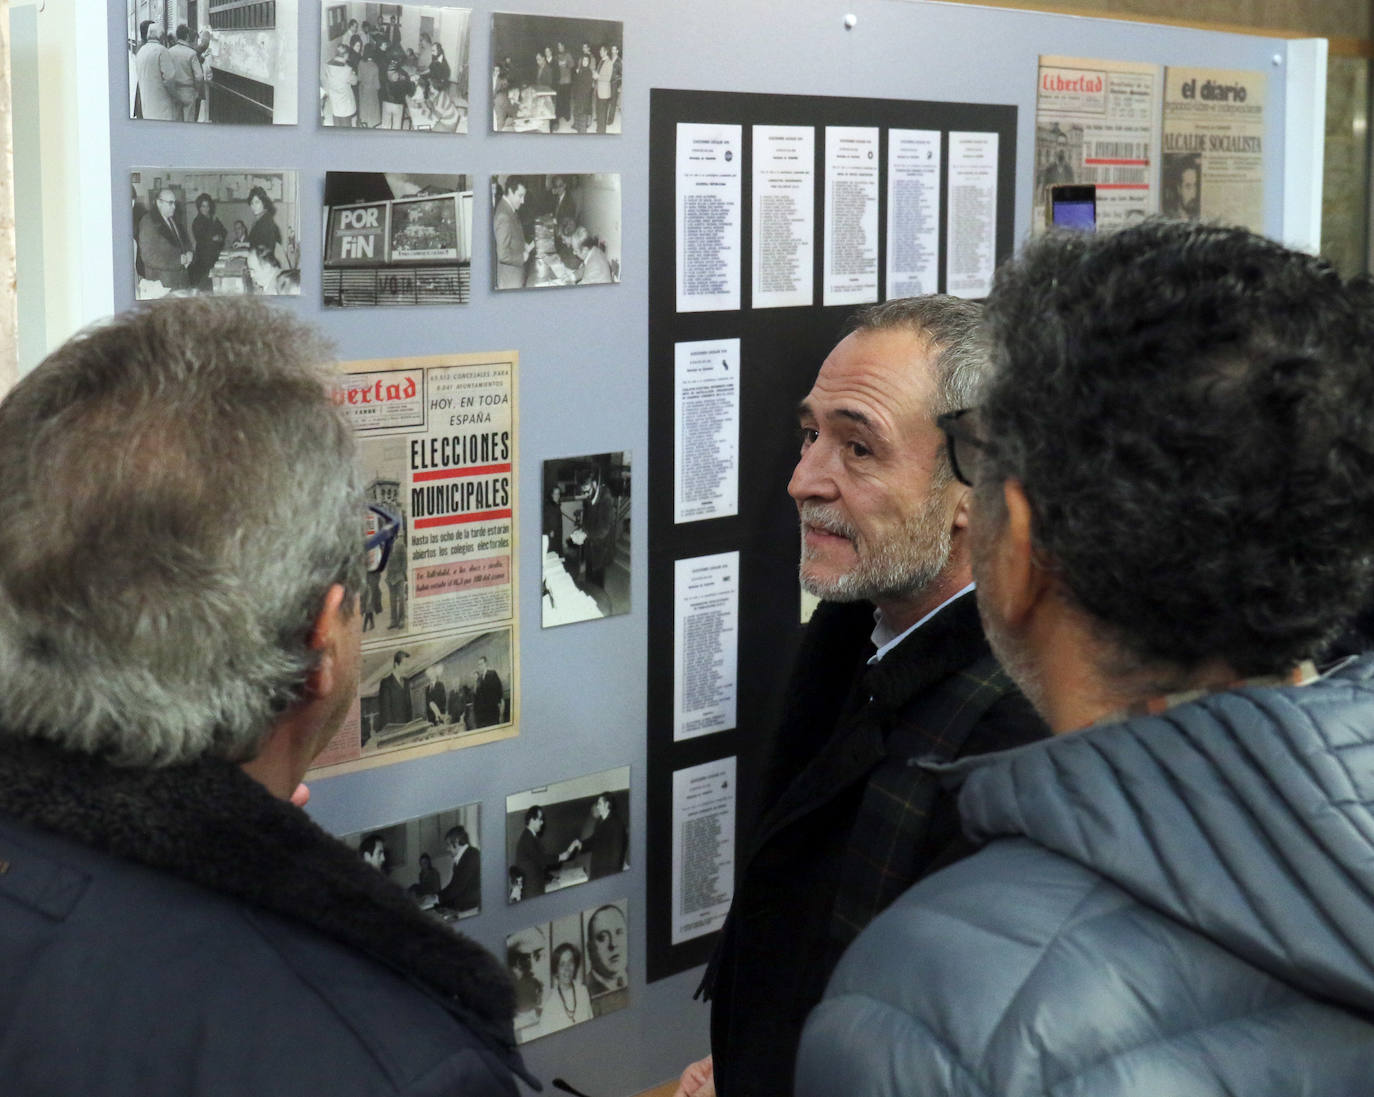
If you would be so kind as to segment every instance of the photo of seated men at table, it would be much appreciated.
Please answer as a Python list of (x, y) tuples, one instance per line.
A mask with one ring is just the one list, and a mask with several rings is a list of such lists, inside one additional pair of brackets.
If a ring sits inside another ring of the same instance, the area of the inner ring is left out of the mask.
[(135, 300), (202, 295), (299, 295), (301, 255), (297, 172), (257, 172), (142, 168), (131, 171)]
[(512, 659), (510, 630), (498, 630), (394, 646), (367, 649), (366, 638), (359, 685), (362, 754), (451, 738), (511, 722), (510, 684)]
[(492, 15), (491, 60), (492, 132), (559, 134), (618, 134), (622, 133), (623, 23), (615, 21), (498, 13)]
[(543, 466), (541, 623), (544, 628), (627, 613), (630, 608), (631, 551), (630, 524), (631, 502), (631, 454), (623, 451), (544, 461)]
[(491, 179), (493, 287), (500, 290), (602, 285), (621, 281), (621, 181), (619, 173), (496, 175)]
[(508, 872), (511, 885), (508, 902), (515, 903), (623, 871), (629, 859), (629, 766), (623, 766), (507, 796), (506, 839)]
[(342, 842), (356, 850), (363, 861), (404, 889), (421, 909), (429, 911), (439, 921), (452, 922), (481, 913), (480, 851), (474, 841), (480, 833), (480, 804), (474, 803), (341, 837)]
[(326, 4), (322, 7), (320, 69), (320, 115), (322, 126), (449, 133), (468, 133), (468, 65), (471, 13), (468, 9), (418, 5)]
[(628, 1005), (628, 900), (622, 899), (518, 931), (507, 937), (507, 963), (516, 988), (515, 1035), (519, 1044), (573, 1027)]

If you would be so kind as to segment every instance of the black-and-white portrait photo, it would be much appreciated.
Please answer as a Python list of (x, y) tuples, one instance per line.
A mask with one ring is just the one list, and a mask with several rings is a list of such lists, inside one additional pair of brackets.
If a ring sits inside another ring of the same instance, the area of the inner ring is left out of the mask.
[(235, 171), (142, 167), (131, 172), (135, 285), (136, 300), (199, 294), (234, 295), (256, 294), (295, 295), (300, 293), (300, 206), (296, 171)]
[(622, 133), (623, 23), (616, 21), (502, 13), (492, 15), (491, 57), (492, 132), (543, 133)]
[(620, 451), (544, 461), (542, 484), (542, 538), (541, 623), (544, 628), (627, 613), (630, 608), (631, 553), (630, 522), (632, 486), (630, 452)]
[(366, 632), (359, 688), (362, 748), (363, 755), (400, 746), (413, 746), (509, 723), (512, 656), (511, 632), (507, 629), (413, 643), (397, 642), (382, 647), (369, 646)]
[(1163, 153), (1162, 171), (1161, 213), (1166, 217), (1196, 221), (1201, 217), (1201, 205), (1202, 157), (1198, 152)]
[(481, 898), (480, 804), (474, 803), (341, 837), (343, 842), (357, 851), (362, 860), (403, 888), (420, 908), (431, 912), (439, 920), (450, 922), (480, 914)]
[(621, 178), (613, 173), (494, 175), (491, 181), (493, 286), (497, 290), (616, 284), (621, 280)]
[(297, 0), (263, 3), (240, 0), (127, 0), (128, 73), (130, 118), (194, 123), (291, 124), (297, 123)]
[(471, 15), (470, 9), (412, 4), (326, 3), (321, 8), (320, 49), (320, 117), (322, 126), (441, 133), (468, 133), (469, 59)]
[(506, 836), (509, 892), (507, 902), (514, 903), (620, 872), (628, 865), (629, 767), (625, 766), (517, 793), (507, 797)]
[(1075, 166), (1082, 163), (1084, 135), (1083, 126), (1075, 124), (1062, 126), (1056, 121), (1049, 124), (1037, 124), (1035, 149), (1036, 165), (1037, 199), (1040, 204), (1048, 203), (1051, 186), (1075, 183)]
[(326, 307), (349, 307), (466, 304), (471, 296), (471, 238), (473, 193), (469, 175), (374, 172), (327, 172), (325, 178), (325, 235), (322, 274), (323, 302)]
[(629, 1003), (629, 961), (628, 900), (622, 899), (547, 922), (537, 924), (509, 935), (506, 940), (508, 966), (516, 987), (516, 1037), (518, 1044), (546, 1036), (626, 1007)]

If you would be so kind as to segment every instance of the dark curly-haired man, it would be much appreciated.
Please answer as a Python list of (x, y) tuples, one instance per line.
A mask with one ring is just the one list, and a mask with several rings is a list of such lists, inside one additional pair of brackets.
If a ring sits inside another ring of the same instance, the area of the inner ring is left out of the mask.
[(942, 418), (957, 474), (972, 486), (970, 537), (980, 610), (993, 648), (1057, 735), (1048, 741), (949, 767), (966, 835), (985, 849), (908, 890), (848, 951), (807, 1026), (798, 1063), (797, 1094), (1093, 1094), (1097, 1097), (1175, 1093), (1339, 1097), (1367, 1090), (1374, 1053), (1374, 658), (1318, 670), (1312, 661), (1367, 599), (1374, 584), (1374, 310), (1367, 285), (1344, 283), (1329, 264), (1237, 229), (1157, 221), (1107, 237), (1048, 237), (998, 273), (986, 316), (994, 368), (974, 410)]

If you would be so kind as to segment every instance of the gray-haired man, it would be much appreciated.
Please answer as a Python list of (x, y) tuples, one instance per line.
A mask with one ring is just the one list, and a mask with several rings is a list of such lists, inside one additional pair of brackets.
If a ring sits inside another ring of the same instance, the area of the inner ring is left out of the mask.
[(682, 1093), (735, 1096), (789, 1093), (800, 1026), (845, 945), (905, 887), (928, 871), (958, 831), (955, 812), (934, 778), (909, 760), (946, 760), (1018, 744), (1045, 734), (1042, 725), (1000, 670), (982, 635), (973, 598), (967, 539), (967, 489), (952, 477), (935, 416), (965, 404), (987, 364), (977, 337), (978, 305), (948, 296), (900, 299), (859, 311), (846, 337), (831, 351), (798, 411), (802, 450), (788, 488), (801, 518), (801, 585), (823, 600), (806, 630), (759, 800), (764, 814), (753, 835), (720, 944), (702, 985), (710, 998), (714, 1081), (703, 1081), (704, 1063), (683, 1075)]
[(497, 960), (417, 910), (405, 893), (312, 823), (291, 801), (311, 760), (333, 735), (357, 691), (365, 507), (354, 470), (352, 432), (326, 393), (325, 349), (304, 325), (266, 305), (201, 298), (156, 303), (83, 333), (52, 354), (0, 404), (0, 478), (7, 494), (0, 538), (0, 964), (0, 1077), (17, 1093), (514, 1094), (513, 986)]

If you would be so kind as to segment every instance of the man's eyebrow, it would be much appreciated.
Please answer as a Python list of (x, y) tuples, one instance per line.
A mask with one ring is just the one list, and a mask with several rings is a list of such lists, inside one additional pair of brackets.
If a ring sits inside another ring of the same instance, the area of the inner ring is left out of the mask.
[[(839, 408), (828, 413), (826, 418), (842, 418), (863, 426), (870, 430), (877, 431), (877, 426), (870, 417), (860, 411), (847, 408)], [(797, 415), (799, 419), (813, 419), (818, 418), (807, 400), (802, 400), (797, 406)]]
[(877, 429), (873, 421), (865, 414), (859, 411), (847, 408), (840, 408), (830, 413), (830, 417), (847, 419), (871, 430)]

